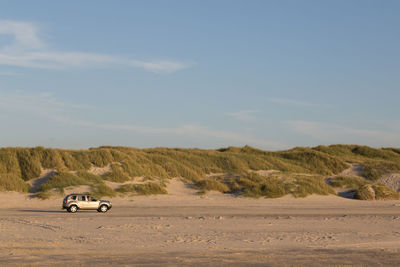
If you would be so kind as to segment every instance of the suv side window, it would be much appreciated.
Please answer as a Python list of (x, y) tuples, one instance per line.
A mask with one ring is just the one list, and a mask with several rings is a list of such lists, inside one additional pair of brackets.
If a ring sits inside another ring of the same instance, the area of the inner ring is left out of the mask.
[(84, 196), (79, 196), (79, 200), (82, 201), (86, 201), (86, 197)]
[(77, 198), (77, 196), (72, 196), (71, 198), (72, 200), (76, 200)]

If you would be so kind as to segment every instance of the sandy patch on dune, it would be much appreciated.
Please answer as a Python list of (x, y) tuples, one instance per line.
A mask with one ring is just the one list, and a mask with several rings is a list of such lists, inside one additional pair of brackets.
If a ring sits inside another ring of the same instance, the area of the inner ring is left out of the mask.
[(145, 184), (150, 182), (154, 182), (153, 180), (145, 179), (145, 176), (140, 176), (142, 177), (135, 177), (131, 178), (131, 180), (121, 183), (104, 180), (105, 184), (115, 190), (121, 187), (121, 186), (133, 184)]
[[(191, 184), (186, 183), (181, 180), (183, 179), (178, 178), (174, 178), (165, 181), (167, 184), (166, 188), (169, 196), (187, 196), (194, 195), (199, 191), (193, 188), (192, 188)], [(105, 184), (115, 190), (121, 187), (121, 186), (133, 184), (133, 185), (140, 184), (144, 184), (152, 182), (160, 182), (156, 180), (144, 180), (144, 177), (137, 177), (129, 181), (122, 183), (113, 182), (109, 181), (105, 181)]]
[(339, 174), (341, 176), (355, 176), (362, 177), (363, 179), (362, 172), (364, 170), (365, 166), (362, 165), (357, 163), (353, 163), (348, 169), (346, 169)]
[(191, 184), (184, 183), (182, 180), (178, 178), (175, 178), (168, 181), (167, 188), (168, 194), (174, 196), (194, 195), (196, 194), (198, 190), (194, 189), (189, 185)]
[(262, 176), (268, 176), (272, 174), (280, 173), (280, 171), (278, 170), (259, 170), (254, 172)]
[(377, 182), (378, 183), (385, 185), (390, 188), (398, 192), (400, 192), (400, 173), (390, 173), (392, 174), (387, 174), (381, 177)]
[(100, 176), (105, 174), (111, 172), (111, 168), (112, 164), (110, 164), (104, 167), (100, 167), (92, 166), (88, 171), (88, 172), (93, 174), (96, 175)]
[(84, 193), (91, 192), (92, 190), (91, 186), (86, 185), (82, 185), (80, 186), (71, 186), (64, 188), (64, 195), (66, 195), (74, 193)]
[(29, 180), (29, 181), (26, 182), (31, 186), (30, 193), (36, 193), (40, 185), (44, 183), (54, 175), (57, 171), (53, 169), (42, 169), (42, 171), (40, 177)]

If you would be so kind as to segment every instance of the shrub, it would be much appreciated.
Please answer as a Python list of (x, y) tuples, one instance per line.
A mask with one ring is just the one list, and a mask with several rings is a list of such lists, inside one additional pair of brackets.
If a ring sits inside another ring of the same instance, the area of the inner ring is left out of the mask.
[(384, 185), (380, 184), (376, 184), (372, 186), (375, 192), (375, 199), (378, 200), (396, 200), (400, 199), (400, 194)]
[(94, 184), (100, 184), (104, 183), (103, 179), (99, 176), (88, 172), (86, 171), (84, 171), (80, 170), (82, 171), (77, 171), (76, 176), (83, 178), (83, 179), (89, 183)]
[(86, 185), (90, 185), (90, 183), (83, 178), (77, 176), (71, 173), (59, 172), (61, 173), (57, 173), (52, 176), (44, 183), (39, 186), (38, 191), (42, 191), (45, 192), (53, 188), (57, 188), (61, 191), (66, 187), (71, 186)]
[(100, 167), (104, 167), (113, 162), (113, 157), (110, 151), (110, 149), (103, 149), (99, 148), (101, 149), (89, 149), (88, 153), (87, 154), (90, 161), (93, 165)]
[(363, 186), (362, 186), (356, 191), (355, 198), (362, 200), (374, 200), (375, 198), (375, 191), (371, 184), (367, 184)]
[(363, 178), (357, 177), (339, 176), (338, 176), (331, 178), (329, 182), (331, 186), (341, 188), (348, 188), (346, 189), (358, 188), (366, 184), (367, 183)]
[(216, 191), (224, 193), (226, 193), (230, 192), (230, 189), (226, 184), (222, 183), (221, 182), (214, 179), (203, 179), (205, 180), (201, 180), (195, 183), (195, 187), (201, 190), (206, 191)]
[(400, 194), (384, 185), (378, 184), (374, 184), (376, 185), (365, 185), (359, 188), (356, 193), (355, 197), (358, 199), (363, 200), (396, 200), (400, 199)]
[(114, 197), (116, 196), (116, 192), (110, 187), (104, 184), (99, 184), (92, 187), (93, 189), (91, 194), (97, 198), (100, 198), (106, 196), (110, 197)]
[(129, 176), (125, 174), (122, 167), (116, 164), (112, 164), (111, 167), (111, 172), (109, 172), (103, 175), (102, 176), (103, 179), (114, 182), (119, 182), (121, 183), (130, 180), (130, 178)]
[(18, 176), (17, 175), (9, 174), (0, 174), (0, 191), (10, 191), (25, 192), (29, 192), (30, 188), (30, 185), (28, 184)]
[(306, 196), (314, 194), (323, 195), (335, 194), (335, 192), (332, 187), (328, 185), (323, 181), (322, 177), (316, 176), (297, 176), (295, 180), (292, 185), (293, 189), (291, 191), (292, 195), (296, 197), (306, 197)]
[(36, 193), (34, 197), (38, 198), (43, 200), (50, 199), (52, 195), (50, 192), (40, 192)]
[(249, 197), (253, 197), (257, 198), (263, 196), (261, 197), (272, 198), (277, 198), (286, 195), (286, 192), (285, 185), (282, 180), (272, 178), (268, 178), (263, 182), (259, 184), (252, 185), (248, 187), (244, 188), (243, 195)]
[(382, 159), (391, 160), (400, 160), (400, 156), (393, 151), (373, 148), (366, 146), (357, 146), (351, 150), (355, 154), (361, 155), (365, 157), (372, 158)]
[(320, 152), (305, 148), (296, 148), (290, 151), (282, 152), (279, 154), (284, 158), (289, 160), (293, 164), (299, 165), (307, 170), (308, 172), (325, 175), (329, 175), (338, 173), (343, 170), (347, 167), (346, 163), (339, 159)]
[(35, 178), (39, 177), (41, 173), (41, 167), (40, 162), (38, 158), (32, 156), (29, 150), (26, 150), (22, 149), (17, 152), (17, 156), (21, 173), (21, 177), (26, 181)]
[(138, 195), (142, 195), (161, 194), (167, 194), (167, 191), (164, 186), (158, 183), (152, 182), (148, 183), (142, 184), (134, 184), (124, 185), (117, 189), (117, 192), (124, 193), (134, 193)]
[(56, 170), (62, 171), (66, 170), (66, 168), (64, 164), (64, 162), (59, 152), (59, 150), (53, 149), (46, 149), (41, 152), (41, 164), (43, 168), (52, 169), (58, 169)]

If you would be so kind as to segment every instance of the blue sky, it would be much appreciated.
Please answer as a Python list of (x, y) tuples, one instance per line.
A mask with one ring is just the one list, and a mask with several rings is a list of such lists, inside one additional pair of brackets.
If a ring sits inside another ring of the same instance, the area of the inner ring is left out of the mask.
[(138, 147), (154, 147), (159, 146), (213, 148), (248, 145), (273, 150), (301, 146), (341, 143), (400, 147), (400, 28), (400, 1), (306, 1), (114, 1), (38, 1), (2, 1), (0, 5), (0, 146), (39, 146), (69, 148), (84, 148), (105, 145), (118, 145)]

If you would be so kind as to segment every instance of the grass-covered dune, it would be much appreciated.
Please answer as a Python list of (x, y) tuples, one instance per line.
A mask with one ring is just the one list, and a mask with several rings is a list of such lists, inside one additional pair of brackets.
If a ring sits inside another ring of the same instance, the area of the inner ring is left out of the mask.
[[(28, 192), (30, 187), (27, 181), (40, 176), (44, 169), (55, 169), (56, 173), (36, 189), (43, 195), (50, 190), (55, 188), (62, 192), (65, 187), (79, 185), (89, 185), (97, 195), (116, 195), (115, 191), (105, 185), (104, 181), (123, 182), (139, 177), (147, 179), (152, 183), (145, 185), (132, 185), (121, 187), (117, 192), (144, 193), (165, 193), (165, 180), (179, 176), (198, 189), (200, 193), (212, 190), (255, 197), (278, 197), (288, 194), (301, 197), (311, 194), (327, 194), (334, 193), (333, 187), (345, 184), (363, 186), (369, 183), (373, 183), (385, 174), (400, 171), (400, 149), (390, 148), (377, 149), (365, 146), (351, 145), (333, 145), (312, 147), (297, 147), (289, 150), (270, 152), (248, 146), (242, 147), (231, 147), (215, 150), (162, 148), (142, 149), (123, 147), (102, 147), (83, 150), (48, 149), (43, 147), (27, 148), (0, 148), (0, 190)], [(348, 181), (350, 178), (339, 178), (329, 185), (323, 179), (328, 176), (336, 176), (355, 162), (363, 166), (361, 175), (363, 180)], [(89, 171), (95, 167), (108, 167), (110, 171), (101, 175), (96, 175)], [(272, 174), (264, 175), (259, 171), (276, 170)]]

